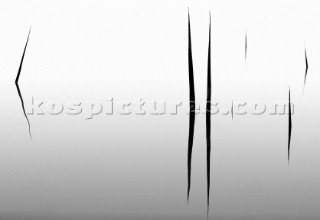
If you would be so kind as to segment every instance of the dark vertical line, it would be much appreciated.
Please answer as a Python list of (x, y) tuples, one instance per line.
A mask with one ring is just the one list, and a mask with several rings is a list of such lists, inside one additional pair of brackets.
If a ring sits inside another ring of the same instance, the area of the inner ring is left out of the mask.
[(307, 56), (306, 47), (304, 51), (305, 55), (305, 71), (304, 84), (303, 93), (304, 93), (307, 76), (309, 64), (308, 66), (308, 60)]
[(245, 61), (247, 61), (247, 46), (248, 48), (247, 39), (247, 30), (246, 28), (245, 37)]
[(26, 114), (24, 102), (20, 89), (19, 84), (19, 80), (21, 72), (24, 59), (26, 50), (28, 43), (31, 30), (31, 28), (30, 28), (27, 39), (24, 49), (23, 54), (21, 59), (20, 64), (16, 78), (15, 83), (17, 90), (21, 103), (24, 115), (27, 121), (29, 129), (29, 134), (32, 141), (31, 128), (30, 123), (28, 118)]
[(288, 163), (290, 159), (290, 150), (291, 136), (292, 126), (291, 111), (291, 105), (290, 90), (290, 86), (289, 89), (289, 103), (288, 101), (289, 109), (288, 128)]
[(210, 171), (211, 165), (210, 167), (211, 157), (211, 12), (210, 14), (209, 33), (208, 52), (207, 74), (207, 103), (206, 110), (207, 108), (206, 115), (206, 129), (207, 149), (207, 215), (209, 212), (210, 192)]
[(190, 109), (189, 124), (189, 128), (188, 149), (188, 182), (187, 199), (189, 202), (189, 198), (191, 183), (191, 165), (192, 155), (193, 141), (194, 135), (195, 115), (195, 98), (194, 79), (193, 62), (192, 57), (192, 53), (191, 34), (190, 19), (189, 10), (188, 12), (188, 56), (189, 76), (189, 93)]
[(234, 109), (233, 104), (233, 100), (232, 102), (231, 111), (232, 121), (233, 119), (234, 114), (234, 110), (233, 107)]

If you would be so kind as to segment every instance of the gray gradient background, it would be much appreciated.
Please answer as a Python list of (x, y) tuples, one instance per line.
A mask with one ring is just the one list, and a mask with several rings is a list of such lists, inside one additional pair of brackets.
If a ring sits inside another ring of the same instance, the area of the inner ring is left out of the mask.
[[(287, 143), (288, 125), (287, 116), (236, 116), (232, 122), (231, 116), (212, 116), (212, 174), (210, 219), (224, 220), (243, 219), (319, 219), (320, 185), (319, 85), (320, 79), (320, 2), (303, 0), (245, 1), (123, 1), (116, 1), (1, 1), (0, 6), (0, 124), (0, 219), (42, 219), (206, 219), (205, 116), (200, 114), (196, 119), (191, 196), (187, 205), (187, 159), (188, 115), (165, 116), (112, 116), (100, 115), (91, 120), (84, 120), (82, 116), (29, 116), (34, 140), (31, 142), (14, 83), (28, 30), (33, 25), (20, 82), (22, 93), (26, 101), (32, 97), (45, 101), (97, 101), (112, 97), (118, 100), (130, 100), (142, 98), (146, 100), (188, 100), (187, 31), (187, 12), (190, 7), (194, 58), (196, 97), (198, 101), (206, 101), (206, 69), (209, 9), (212, 14), (212, 61), (213, 99), (224, 105), (230, 105), (232, 100), (270, 102), (287, 101), (289, 85), (295, 107), (293, 122), (290, 167), (287, 160)], [(304, 44), (307, 48), (310, 67), (305, 92), (303, 96), (304, 62)], [(248, 59), (246, 65), (244, 59), (244, 37), (248, 28)]]

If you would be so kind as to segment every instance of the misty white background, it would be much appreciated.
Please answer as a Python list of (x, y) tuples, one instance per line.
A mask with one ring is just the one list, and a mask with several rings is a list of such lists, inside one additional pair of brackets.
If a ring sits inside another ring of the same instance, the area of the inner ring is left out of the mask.
[[(187, 202), (187, 159), (188, 115), (140, 116), (99, 115), (91, 120), (85, 120), (80, 116), (29, 116), (34, 141), (29, 138), (28, 129), (14, 83), (30, 25), (32, 29), (20, 80), (20, 87), (25, 100), (35, 99), (45, 101), (100, 101), (112, 97), (118, 100), (135, 100), (139, 99), (167, 101), (188, 100), (187, 14), (189, 8), (191, 21), (196, 97), (199, 102), (206, 101), (206, 75), (209, 11), (212, 16), (212, 98), (227, 107), (233, 101), (286, 102), (290, 85), (294, 108), (290, 166), (287, 159), (288, 116), (258, 116), (248, 115), (235, 117), (219, 115), (212, 117), (212, 158), (210, 219), (318, 219), (320, 215), (319, 205), (320, 199), (319, 99), (320, 67), (320, 2), (315, 0), (284, 0), (264, 1), (260, 0), (182, 1), (122, 1), (1, 1), (0, 6), (0, 218), (51, 218), (117, 219), (206, 219), (206, 173), (205, 116), (200, 114), (196, 119), (191, 192), (189, 206)], [(308, 57), (309, 69), (304, 95), (303, 88), (305, 66), (304, 53), (306, 47)], [(247, 63), (244, 58), (245, 33), (247, 29), (248, 46)]]

